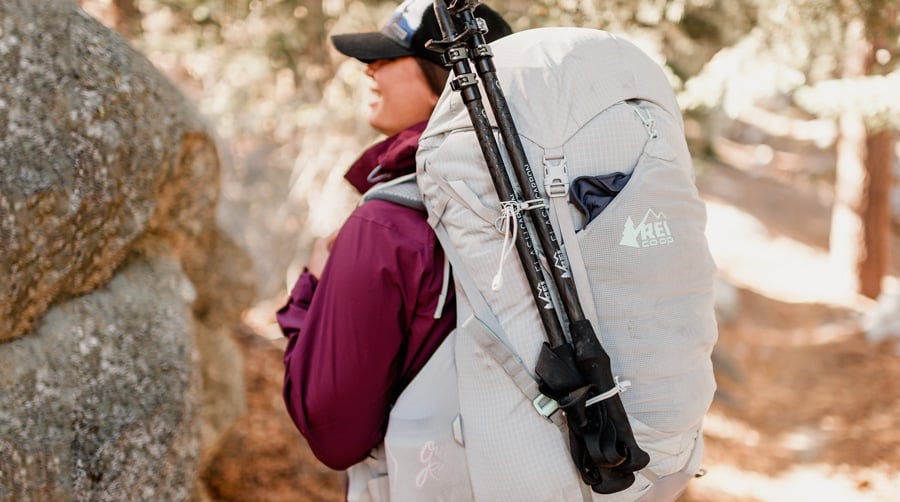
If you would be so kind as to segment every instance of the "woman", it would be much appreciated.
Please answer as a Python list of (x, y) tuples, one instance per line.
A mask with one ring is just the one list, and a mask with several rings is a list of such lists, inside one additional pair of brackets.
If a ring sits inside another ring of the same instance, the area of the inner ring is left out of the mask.
[[(444, 256), (423, 212), (377, 199), (361, 204), (334, 237), (316, 242), (308, 265), (297, 282), (286, 305), (276, 315), (286, 337), (284, 397), (289, 413), (317, 457), (332, 469), (343, 470), (361, 461), (384, 439), (390, 407), (455, 325), (454, 296), (444, 277)], [(417, 143), (450, 72), (440, 64), (440, 55), (424, 48), (428, 40), (442, 38), (430, 0), (407, 0), (396, 9), (381, 31), (333, 36), (332, 41), (338, 50), (367, 64), (366, 73), (373, 81), (374, 102), (370, 103), (369, 125), (389, 137), (368, 149), (351, 167), (345, 178), (361, 193), (378, 183), (414, 172)], [(510, 26), (495, 12), (481, 4), (474, 12), (488, 24), (488, 42), (510, 33)]]

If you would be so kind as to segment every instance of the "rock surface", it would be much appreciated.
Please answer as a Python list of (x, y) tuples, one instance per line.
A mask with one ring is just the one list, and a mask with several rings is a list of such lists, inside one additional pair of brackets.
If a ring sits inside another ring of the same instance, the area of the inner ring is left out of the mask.
[(254, 296), (252, 266), (249, 258), (216, 224), (220, 163), (213, 134), (181, 93), (127, 42), (83, 12), (73, 0), (4, 0), (0, 5), (0, 193), (0, 266), (4, 287), (0, 289), (0, 500), (182, 500), (203, 495), (195, 484), (204, 451), (217, 437), (245, 408), (240, 356), (229, 333)]
[(200, 375), (195, 345), (189, 335), (192, 321), (189, 304), (195, 292), (177, 263), (166, 255), (135, 260), (100, 289), (50, 309), (35, 332), (0, 346), (0, 500), (187, 500), (198, 468)]
[(90, 291), (108, 281), (134, 242), (147, 231), (170, 235), (178, 253), (214, 226), (214, 209), (219, 193), (218, 155), (201, 118), (168, 81), (144, 58), (129, 47), (125, 41), (88, 16), (71, 1), (8, 0), (0, 8), (0, 134), (0, 268), (5, 271), (7, 287), (0, 290), (0, 342), (26, 334), (52, 302)]

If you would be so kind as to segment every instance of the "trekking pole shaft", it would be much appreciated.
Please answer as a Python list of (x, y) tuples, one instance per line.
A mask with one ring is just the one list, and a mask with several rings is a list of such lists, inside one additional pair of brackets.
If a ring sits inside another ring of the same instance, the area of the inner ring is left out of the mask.
[[(499, 129), (516, 178), (526, 200), (536, 200), (541, 198), (533, 172), (526, 156), (507, 102), (503, 94), (490, 53), (486, 51), (487, 43), (481, 33), (475, 33), (468, 41), (478, 75), (483, 80), (485, 90)], [(545, 205), (536, 209), (538, 213), (534, 220), (542, 250), (553, 254), (548, 264), (554, 283), (570, 322), (586, 319), (578, 296), (574, 281), (568, 271), (570, 266), (552, 226), (549, 210)], [(460, 15), (465, 23), (476, 23), (472, 9), (461, 10)]]
[[(467, 110), (496, 192), (500, 201), (520, 201), (506, 173), (499, 147), (486, 114), (481, 95), (470, 66), (468, 57), (462, 51), (461, 56), (452, 61), (454, 76), (450, 86), (459, 91)], [(529, 225), (527, 212), (515, 211), (515, 223), (519, 228), (515, 242), (516, 250), (523, 264), (523, 268), (549, 342), (556, 345), (566, 342), (564, 331), (552, 302), (548, 286), (543, 276), (539, 253), (527, 227)], [(443, 0), (434, 0), (435, 12), (445, 40), (454, 40), (457, 36), (456, 28)], [(465, 46), (462, 42), (457, 48), (465, 51)], [(452, 53), (453, 46), (447, 53)]]

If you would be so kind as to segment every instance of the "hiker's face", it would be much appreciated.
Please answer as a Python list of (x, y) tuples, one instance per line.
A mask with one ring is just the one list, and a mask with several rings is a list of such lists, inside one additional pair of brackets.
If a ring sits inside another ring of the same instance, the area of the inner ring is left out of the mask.
[(375, 129), (387, 135), (392, 135), (429, 118), (438, 98), (429, 87), (420, 67), (413, 57), (402, 57), (397, 59), (377, 60), (367, 65), (366, 73), (373, 81), (372, 91), (373, 101), (369, 103), (370, 111), (368, 122)]

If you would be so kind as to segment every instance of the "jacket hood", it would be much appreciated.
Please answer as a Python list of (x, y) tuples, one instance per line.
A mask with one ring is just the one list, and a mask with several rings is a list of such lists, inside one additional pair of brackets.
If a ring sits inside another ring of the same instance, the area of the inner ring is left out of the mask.
[(403, 175), (415, 172), (415, 157), (420, 137), (428, 121), (424, 121), (408, 128), (374, 145), (365, 151), (351, 166), (345, 175), (345, 179), (362, 194), (378, 183), (385, 182)]

